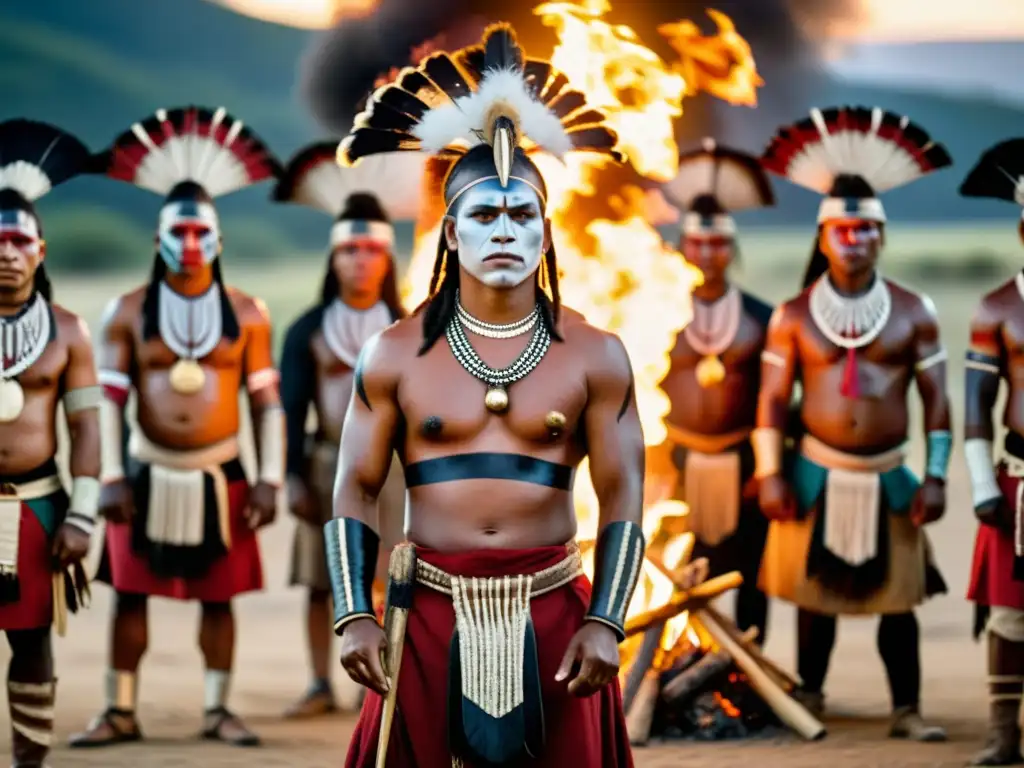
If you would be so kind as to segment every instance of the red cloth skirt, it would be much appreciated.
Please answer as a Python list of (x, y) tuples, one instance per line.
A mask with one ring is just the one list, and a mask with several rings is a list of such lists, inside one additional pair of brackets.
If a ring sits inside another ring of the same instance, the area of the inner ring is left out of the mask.
[[(984, 606), (998, 606), (1024, 610), (1024, 583), (1013, 578), (1015, 550), (1013, 534), (995, 527), (981, 524), (977, 533), (967, 595), (969, 600)], [(1016, 508), (1018, 488), (1024, 478), (1009, 477), (1003, 464), (997, 469), (997, 481), (1011, 510)]]
[(105, 561), (96, 578), (110, 584), (118, 592), (215, 603), (228, 601), (238, 595), (263, 589), (263, 574), (257, 535), (249, 526), (244, 516), (249, 492), (248, 482), (243, 479), (228, 483), (232, 543), (228, 553), (214, 562), (205, 576), (197, 579), (161, 578), (153, 574), (145, 558), (135, 552), (132, 545), (131, 523), (118, 524), (108, 523), (106, 527)]
[[(536, 632), (547, 741), (540, 759), (528, 761), (537, 768), (631, 768), (633, 763), (617, 680), (590, 698), (577, 698), (567, 694), (568, 681), (555, 682), (555, 675), (570, 641), (581, 625), (589, 603), (591, 587), (588, 578), (581, 576), (564, 587), (532, 599), (531, 614)], [(449, 651), (456, 620), (450, 596), (419, 585), (409, 615), (398, 688), (398, 700), (388, 748), (387, 768), (448, 768), (451, 764), (447, 727)], [(484, 550), (452, 554), (417, 548), (418, 557), (452, 575), (487, 577), (533, 573), (560, 563), (567, 555), (564, 545), (524, 550)], [(368, 690), (345, 762), (346, 768), (374, 768), (383, 699)]]
[(21, 506), (17, 567), (20, 593), (20, 599), (16, 602), (0, 606), (0, 631), (34, 629), (51, 626), (53, 618), (53, 542), (37, 516), (24, 501)]

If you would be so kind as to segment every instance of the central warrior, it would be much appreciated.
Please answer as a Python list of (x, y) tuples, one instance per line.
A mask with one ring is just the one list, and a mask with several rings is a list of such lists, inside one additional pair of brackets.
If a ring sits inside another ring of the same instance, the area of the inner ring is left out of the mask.
[[(347, 756), (347, 766), (504, 765), (535, 755), (537, 766), (632, 766), (617, 679), (625, 616), (642, 564), (645, 544), (641, 528), (644, 447), (629, 358), (619, 338), (588, 325), (578, 313), (560, 309), (557, 266), (546, 209), (548, 188), (526, 150), (536, 147), (561, 157), (573, 149), (614, 154), (615, 135), (548, 62), (525, 58), (509, 26), (489, 27), (481, 44), (452, 54), (436, 53), (377, 92), (338, 151), (343, 165), (380, 152), (419, 149), (443, 155), (449, 166), (440, 191), (446, 211), (428, 298), (417, 311), (368, 342), (356, 367), (354, 391), (343, 429), (333, 520), (325, 528), (343, 666), (352, 678), (370, 688)], [(371, 589), (378, 550), (377, 501), (396, 448), (404, 467), (409, 496), (405, 543), (393, 551), (384, 630), (374, 617)], [(576, 466), (588, 455), (600, 512), (593, 588), (583, 573), (572, 490)]]
[[(204, 737), (239, 745), (254, 745), (258, 740), (226, 706), (234, 654), (235, 626), (230, 600), (240, 594), (262, 588), (262, 572), (256, 530), (274, 520), (277, 492), (284, 480), (284, 422), (272, 358), (270, 320), (262, 302), (224, 284), (220, 267), (221, 232), (212, 199), (278, 175), (281, 168), (258, 138), (224, 110), (190, 108), (162, 110), (119, 136), (107, 156), (106, 175), (167, 196), (160, 211), (156, 258), (149, 283), (114, 300), (105, 314), (100, 342), (99, 375), (103, 388), (103, 491), (99, 510), (108, 519), (104, 557), (98, 577), (116, 590), (105, 711), (82, 733), (72, 737), (72, 747), (94, 747), (142, 738), (136, 716), (137, 669), (148, 645), (147, 606), (150, 595), (202, 603), (199, 642), (206, 666)], [(259, 463), (259, 480), (251, 488), (239, 460), (240, 391), (246, 388), (254, 421)], [(122, 453), (125, 403), (134, 390), (138, 410), (128, 447), (134, 465), (130, 484)]]

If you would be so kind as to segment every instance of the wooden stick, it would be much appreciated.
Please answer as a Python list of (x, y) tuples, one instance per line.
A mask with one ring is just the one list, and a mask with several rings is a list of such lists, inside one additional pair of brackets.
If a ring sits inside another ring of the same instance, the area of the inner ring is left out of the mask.
[[(743, 643), (744, 647), (753, 658), (773, 676), (778, 684), (784, 689), (789, 692), (802, 686), (802, 682), (799, 678), (780, 667), (771, 659), (764, 655), (763, 651), (754, 643), (756, 636), (750, 640)], [(702, 612), (713, 618), (736, 639), (742, 642), (742, 638), (739, 634), (734, 625), (712, 606), (708, 605), (702, 608)]]
[(784, 723), (806, 740), (815, 740), (823, 737), (826, 732), (825, 726), (805, 708), (787, 694), (757, 662), (741, 644), (711, 615), (705, 611), (699, 611), (698, 615), (701, 622), (719, 645), (731, 655), (737, 667), (743, 672), (754, 689)]
[(714, 678), (726, 672), (733, 664), (731, 656), (724, 650), (705, 653), (700, 660), (667, 682), (662, 689), (661, 697), (666, 703), (678, 706), (685, 703), (696, 694), (698, 690)]
[(645, 678), (646, 674), (653, 668), (655, 658), (660, 646), (666, 623), (661, 622), (654, 625), (645, 631), (640, 646), (635, 655), (626, 674), (622, 689), (623, 705), (624, 711), (629, 712)]
[(683, 593), (677, 594), (665, 605), (630, 618), (626, 622), (626, 635), (631, 636), (644, 631), (657, 623), (669, 620), (694, 607), (694, 604), (709, 600), (742, 584), (743, 580), (740, 573), (734, 571), (709, 580)]
[(626, 726), (631, 746), (645, 746), (649, 740), (660, 687), (660, 673), (655, 669), (648, 669), (639, 687), (636, 695), (626, 715)]

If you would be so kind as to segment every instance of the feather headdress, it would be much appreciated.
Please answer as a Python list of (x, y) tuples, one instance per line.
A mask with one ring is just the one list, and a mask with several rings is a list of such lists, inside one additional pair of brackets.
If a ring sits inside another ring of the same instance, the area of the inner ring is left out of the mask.
[(229, 115), (223, 107), (215, 110), (190, 106), (181, 108), (159, 109), (153, 116), (134, 124), (117, 138), (103, 156), (103, 170), (109, 177), (130, 183), (163, 196), (169, 196), (183, 185), (197, 187), (211, 200), (279, 175), (281, 166), (261, 139), (239, 120)]
[[(396, 80), (373, 93), (364, 112), (357, 117), (352, 131), (338, 147), (338, 163), (351, 168), (370, 155), (400, 151), (420, 151), (443, 155), (454, 159), (445, 181), (445, 205), (450, 205), (467, 187), (489, 178), (497, 178), (504, 187), (514, 177), (534, 187), (543, 200), (546, 196), (543, 180), (526, 153), (538, 148), (561, 158), (571, 150), (597, 152), (623, 159), (615, 149), (618, 137), (605, 123), (605, 114), (587, 106), (585, 95), (569, 86), (568, 78), (543, 60), (526, 58), (510, 25), (502, 23), (487, 28), (482, 43), (451, 54), (442, 52), (429, 55), (418, 67), (402, 69)], [(482, 147), (490, 149), (486, 163)]]
[(733, 235), (737, 228), (729, 212), (771, 206), (775, 203), (772, 187), (757, 157), (740, 151), (718, 145), (713, 138), (705, 138), (700, 148), (682, 154), (679, 159), (679, 170), (675, 178), (663, 186), (663, 192), (668, 200), (684, 211), (682, 226), (683, 234), (704, 234)]
[(879, 108), (845, 106), (821, 110), (813, 108), (809, 117), (792, 125), (780, 128), (761, 158), (764, 167), (796, 184), (826, 195), (819, 210), (818, 223), (837, 218), (859, 218), (882, 222), (886, 219), (884, 209), (876, 194), (900, 187), (953, 163), (945, 147), (933, 140), (925, 130), (905, 117)]
[(959, 192), (962, 196), (1001, 199), (1024, 207), (1024, 138), (1014, 138), (999, 143), (986, 150), (961, 184)]

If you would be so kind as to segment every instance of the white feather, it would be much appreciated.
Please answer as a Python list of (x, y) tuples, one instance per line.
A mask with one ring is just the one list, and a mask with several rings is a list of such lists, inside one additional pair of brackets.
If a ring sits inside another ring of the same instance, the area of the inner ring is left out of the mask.
[(1020, 176), (1016, 181), (1015, 192), (1015, 201), (1020, 205), (1024, 206), (1024, 176)]
[(681, 209), (688, 210), (699, 195), (713, 195), (728, 212), (764, 207), (764, 203), (758, 181), (753, 175), (755, 172), (727, 158), (714, 159), (710, 154), (694, 157), (681, 165), (676, 177), (662, 188), (665, 196)]
[(390, 218), (400, 220), (413, 220), (418, 216), (422, 194), (422, 182), (426, 157), (418, 153), (395, 152), (365, 157), (354, 167), (341, 168), (333, 159), (321, 163), (309, 170), (298, 183), (292, 198), (294, 202), (312, 207), (334, 216), (340, 213), (345, 201), (351, 194), (361, 192), (378, 196)]
[(49, 192), (52, 187), (49, 177), (37, 166), (22, 160), (18, 160), (0, 168), (0, 188), (12, 188), (29, 201), (37, 200)]
[(472, 146), (483, 142), (482, 135), (488, 127), (484, 123), (493, 105), (499, 102), (507, 102), (517, 113), (521, 136), (561, 159), (572, 147), (571, 141), (564, 129), (558, 116), (533, 97), (520, 72), (512, 70), (487, 71), (476, 91), (453, 102), (434, 109), (425, 114), (419, 124), (413, 127), (412, 134), (421, 141), (423, 151), (436, 153), (457, 143)]

